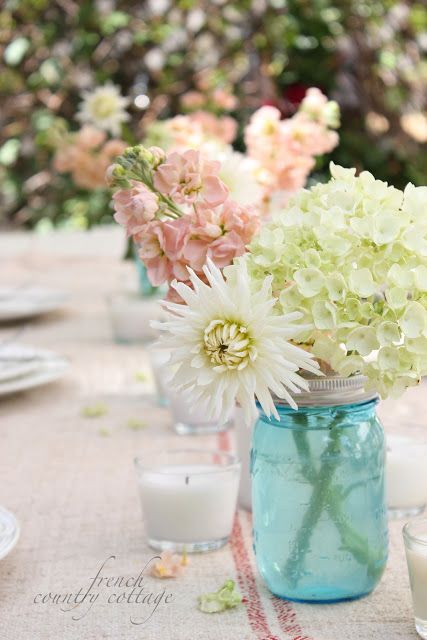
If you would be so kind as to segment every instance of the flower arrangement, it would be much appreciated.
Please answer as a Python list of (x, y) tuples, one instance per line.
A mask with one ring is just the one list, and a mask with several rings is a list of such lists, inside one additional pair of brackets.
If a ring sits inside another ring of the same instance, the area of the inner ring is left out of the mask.
[(271, 106), (262, 107), (254, 113), (245, 129), (245, 139), (248, 156), (258, 164), (257, 177), (269, 197), (275, 192), (284, 192), (281, 202), (282, 205), (292, 192), (296, 191), (304, 186), (308, 176), (315, 164), (315, 157), (332, 151), (338, 145), (338, 135), (335, 130), (339, 125), (339, 107), (335, 101), (329, 101), (318, 88), (310, 88), (294, 117), (282, 120), (279, 110)]
[(105, 175), (108, 168), (116, 156), (121, 154), (127, 147), (126, 143), (118, 138), (108, 138), (108, 132), (116, 137), (120, 135), (122, 123), (126, 122), (130, 117), (125, 108), (129, 103), (129, 99), (121, 96), (119, 88), (109, 82), (105, 85), (97, 87), (92, 92), (85, 92), (75, 118), (84, 124), (78, 132), (69, 132), (66, 124), (64, 132), (62, 122), (52, 128), (50, 137), (55, 150), (53, 161), (53, 169), (59, 173), (70, 173), (74, 183), (80, 188), (89, 190), (99, 188), (106, 189)]
[(244, 137), (247, 149), (246, 153), (236, 152), (230, 146), (237, 134), (237, 121), (226, 115), (219, 116), (204, 110), (196, 110), (186, 115), (178, 115), (173, 118), (152, 123), (147, 130), (144, 144), (158, 146), (167, 151), (184, 151), (189, 148), (201, 150), (209, 157), (220, 161), (223, 168), (221, 174), (224, 181), (233, 193), (233, 197), (242, 205), (250, 200), (268, 214), (279, 205), (283, 205), (290, 195), (305, 185), (309, 174), (315, 164), (315, 158), (333, 150), (338, 143), (339, 108), (336, 102), (330, 101), (318, 88), (310, 88), (294, 117), (281, 120), (281, 112), (273, 106), (260, 107), (252, 116), (244, 131)]
[[(326, 184), (318, 184), (294, 197), (280, 215), (263, 226), (250, 245), (247, 253), (224, 271), (225, 282), (211, 265), (205, 272), (210, 285), (202, 284), (191, 275), (194, 291), (174, 283), (188, 307), (167, 306), (169, 317), (163, 328), (167, 335), (163, 340), (172, 354), (172, 361), (181, 366), (175, 376), (175, 385), (203, 404), (211, 415), (214, 405), (222, 404), (225, 416), (236, 399), (250, 411), (255, 394), (268, 416), (273, 407), (267, 388), (279, 397), (285, 397), (281, 385), (289, 387), (289, 370), (283, 367), (282, 358), (293, 365), (292, 381), (295, 393), (303, 386), (295, 371), (299, 368), (314, 369), (312, 360), (301, 360), (301, 350), (343, 376), (363, 373), (369, 387), (376, 387), (383, 397), (401, 392), (407, 387), (416, 384), (427, 371), (427, 229), (424, 214), (427, 204), (427, 188), (408, 185), (404, 192), (375, 179), (366, 171), (356, 177), (354, 169), (347, 169), (331, 164), (332, 179)], [(275, 331), (292, 340), (299, 350), (286, 352)], [(289, 317), (302, 322), (289, 333)], [(258, 366), (264, 373), (264, 386), (258, 387)], [(261, 310), (257, 316), (257, 300)], [(209, 392), (216, 399), (209, 401)], [(268, 313), (274, 326), (269, 325)]]
[(182, 152), (173, 152), (167, 155), (158, 147), (137, 146), (127, 150), (110, 169), (108, 179), (115, 192), (113, 196), (116, 222), (124, 226), (139, 248), (139, 255), (146, 267), (151, 283), (156, 286), (174, 280), (189, 281), (188, 267), (201, 274), (208, 257), (220, 268), (230, 265), (234, 258), (245, 253), (245, 247), (259, 227), (259, 217), (256, 210), (241, 206), (230, 197), (229, 190), (219, 176), (220, 162), (207, 159), (200, 151), (192, 149)]

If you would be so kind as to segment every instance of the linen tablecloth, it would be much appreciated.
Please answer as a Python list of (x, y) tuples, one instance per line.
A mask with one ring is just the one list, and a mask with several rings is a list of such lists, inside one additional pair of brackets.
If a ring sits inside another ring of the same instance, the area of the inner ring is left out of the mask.
[[(359, 601), (330, 605), (308, 605), (285, 602), (270, 595), (258, 576), (251, 547), (250, 514), (239, 511), (230, 544), (218, 551), (192, 557), (184, 576), (174, 580), (157, 580), (148, 576), (143, 581), (145, 602), (127, 602), (128, 587), (154, 554), (145, 543), (132, 458), (153, 448), (185, 445), (234, 449), (233, 430), (223, 435), (184, 437), (173, 434), (169, 412), (155, 405), (147, 355), (141, 346), (121, 346), (113, 343), (105, 297), (134, 278), (134, 266), (121, 260), (124, 242), (120, 230), (111, 228), (84, 233), (56, 232), (42, 237), (29, 233), (0, 234), (0, 284), (19, 284), (26, 281), (67, 290), (72, 295), (63, 310), (30, 322), (19, 339), (24, 343), (56, 350), (71, 359), (70, 371), (62, 380), (48, 386), (0, 400), (0, 504), (14, 512), (21, 523), (21, 537), (15, 549), (0, 564), (0, 636), (1, 640), (334, 640), (409, 640), (416, 637), (401, 532), (403, 522), (390, 523), (390, 560), (381, 584), (372, 595)], [(380, 410), (386, 428), (392, 431), (404, 426), (415, 432), (423, 428), (427, 406), (426, 384), (397, 401), (383, 403)], [(203, 614), (197, 608), (198, 594), (217, 589), (228, 577), (235, 580), (245, 601), (238, 608), (216, 615)], [(107, 413), (95, 418), (84, 417), (84, 407), (103, 403)], [(0, 341), (13, 335), (15, 326), (0, 327)], [(99, 576), (81, 605), (72, 606), (76, 592), (82, 597)], [(147, 425), (139, 429), (131, 428), (136, 419)]]

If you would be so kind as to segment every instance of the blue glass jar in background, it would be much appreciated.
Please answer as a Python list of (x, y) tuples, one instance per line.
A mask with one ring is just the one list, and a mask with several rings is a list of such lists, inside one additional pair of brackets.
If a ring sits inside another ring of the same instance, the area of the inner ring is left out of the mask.
[(133, 243), (132, 248), (133, 256), (137, 271), (138, 279), (138, 283), (139, 291), (140, 295), (145, 297), (158, 295), (162, 293), (159, 288), (152, 285), (148, 277), (147, 270), (144, 264), (138, 255), (138, 250), (137, 246)]
[(332, 602), (361, 597), (372, 591), (380, 580), (387, 561), (387, 514), (384, 491), (385, 445), (382, 427), (376, 415), (377, 396), (363, 390), (364, 379), (360, 375), (349, 378), (320, 378), (309, 381), (311, 391), (297, 396), (298, 412), (283, 403), (277, 405), (280, 421), (262, 414), (254, 429), (251, 460), (253, 507), (254, 546), (258, 568), (269, 589), (279, 597), (297, 601)]

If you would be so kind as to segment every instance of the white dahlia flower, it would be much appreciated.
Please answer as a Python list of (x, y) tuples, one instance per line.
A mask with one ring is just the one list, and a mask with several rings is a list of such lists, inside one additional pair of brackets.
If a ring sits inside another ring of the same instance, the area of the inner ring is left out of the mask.
[(95, 88), (93, 91), (87, 91), (82, 94), (83, 100), (79, 107), (79, 111), (75, 117), (83, 123), (89, 123), (116, 136), (120, 135), (121, 123), (128, 121), (130, 117), (126, 110), (129, 103), (129, 99), (122, 96), (120, 92), (120, 88), (110, 83), (108, 83), (103, 86)]
[(194, 289), (181, 282), (174, 282), (173, 286), (186, 304), (163, 303), (168, 320), (155, 326), (166, 333), (160, 339), (160, 345), (171, 353), (172, 386), (185, 393), (188, 399), (212, 417), (220, 415), (221, 422), (229, 418), (237, 401), (242, 407), (248, 419), (256, 414), (256, 398), (267, 416), (273, 415), (279, 419), (271, 393), (287, 401), (294, 409), (298, 407), (289, 392), (296, 395), (301, 389), (308, 390), (307, 382), (297, 373), (300, 368), (318, 374), (318, 364), (307, 351), (287, 342), (306, 328), (296, 323), (301, 317), (299, 312), (279, 316), (272, 310), (277, 301), (271, 296), (271, 278), (267, 277), (259, 291), (252, 291), (244, 260), (226, 268), (226, 280), (218, 268), (209, 260), (204, 272), (209, 284), (205, 283), (189, 268), (190, 278)]

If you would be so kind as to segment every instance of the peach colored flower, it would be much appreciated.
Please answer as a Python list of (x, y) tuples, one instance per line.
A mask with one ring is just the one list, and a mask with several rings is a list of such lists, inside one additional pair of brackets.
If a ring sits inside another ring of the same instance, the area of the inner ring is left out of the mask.
[(113, 204), (115, 209), (114, 220), (126, 228), (128, 236), (136, 235), (142, 228), (147, 223), (154, 219), (155, 215), (159, 208), (158, 197), (143, 184), (132, 180), (132, 187), (129, 189), (122, 189), (113, 194)]
[(228, 189), (218, 177), (220, 163), (203, 158), (199, 151), (189, 149), (183, 153), (173, 152), (167, 156), (166, 161), (158, 167), (154, 174), (154, 186), (162, 193), (167, 195), (179, 204), (192, 204), (199, 199), (204, 200), (213, 206), (224, 202), (228, 193)]
[(218, 117), (211, 113), (206, 111), (196, 111), (188, 116), (193, 124), (199, 125), (203, 135), (206, 140), (215, 139), (220, 141), (225, 144), (230, 144), (235, 139), (237, 132), (237, 123), (235, 119), (229, 116)]
[(216, 208), (210, 208), (205, 205), (199, 205), (190, 228), (188, 238), (183, 250), (183, 256), (186, 262), (196, 271), (200, 272), (209, 257), (221, 268), (230, 264), (234, 258), (244, 253), (246, 244), (250, 241), (259, 227), (259, 218), (251, 211), (240, 206), (233, 201), (227, 200)]
[(162, 221), (156, 220), (145, 225), (134, 237), (139, 247), (139, 256), (146, 266), (149, 279), (154, 286), (158, 286), (166, 281), (170, 281), (174, 278), (188, 280), (188, 273), (183, 256), (183, 251), (189, 230), (189, 218), (185, 216), (179, 219)]
[(80, 148), (86, 150), (93, 149), (100, 146), (104, 142), (106, 138), (106, 133), (90, 125), (84, 125), (76, 134), (74, 140), (74, 144)]
[(212, 99), (214, 103), (218, 108), (230, 111), (236, 108), (237, 104), (237, 98), (232, 94), (228, 91), (222, 88), (218, 88), (213, 91), (212, 95)]
[(165, 550), (160, 556), (160, 560), (152, 565), (151, 576), (159, 578), (173, 578), (181, 576), (184, 571), (184, 567), (189, 563), (186, 553), (180, 556)]
[(189, 91), (181, 96), (181, 102), (184, 108), (189, 109), (193, 109), (202, 107), (206, 101), (204, 94), (198, 91)]

